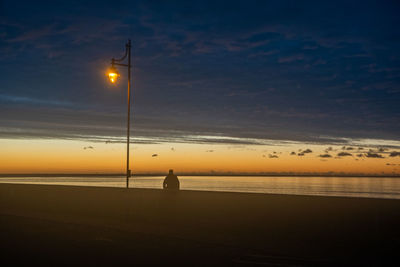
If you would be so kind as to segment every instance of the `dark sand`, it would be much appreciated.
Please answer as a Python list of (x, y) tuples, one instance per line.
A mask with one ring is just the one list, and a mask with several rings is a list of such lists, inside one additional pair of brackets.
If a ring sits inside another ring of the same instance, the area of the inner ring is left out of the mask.
[(346, 265), (399, 265), (400, 237), (400, 200), (257, 194), (183, 191), (171, 193), (160, 190), (38, 185), (0, 184), (0, 208), (1, 262), (31, 265), (35, 263), (42, 265), (110, 265), (174, 264), (183, 265), (248, 265), (261, 264), (273, 266)]

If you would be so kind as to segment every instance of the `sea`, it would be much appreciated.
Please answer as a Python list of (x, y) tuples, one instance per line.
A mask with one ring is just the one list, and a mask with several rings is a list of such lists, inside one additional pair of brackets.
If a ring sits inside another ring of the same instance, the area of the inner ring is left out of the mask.
[[(291, 176), (289, 177), (265, 176), (179, 176), (181, 190), (211, 191), (226, 192), (239, 192), (254, 193), (275, 194), (298, 195), (333, 196), (377, 198), (396, 199), (400, 199), (400, 178), (392, 177), (300, 177)], [(119, 176), (95, 177), (79, 177), (75, 176), (71, 177), (39, 177), (0, 177), (0, 183), (29, 184), (64, 185), (75, 186), (114, 187), (126, 188), (126, 178)], [(139, 188), (162, 189), (163, 176), (135, 176), (130, 179), (129, 188)]]

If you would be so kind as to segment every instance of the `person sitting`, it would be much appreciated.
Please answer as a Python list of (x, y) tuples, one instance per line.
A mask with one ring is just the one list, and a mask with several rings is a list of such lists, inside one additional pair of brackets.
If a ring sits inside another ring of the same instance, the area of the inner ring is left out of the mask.
[(172, 168), (171, 170), (170, 168), (169, 173), (165, 178), (163, 184), (163, 189), (166, 190), (179, 190), (180, 188), (180, 183), (177, 176), (174, 174)]

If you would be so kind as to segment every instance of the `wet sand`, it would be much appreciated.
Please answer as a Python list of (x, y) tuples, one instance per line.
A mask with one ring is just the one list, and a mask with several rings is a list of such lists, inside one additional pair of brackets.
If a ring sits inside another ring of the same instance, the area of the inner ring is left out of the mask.
[(161, 264), (174, 263), (180, 265), (251, 265), (255, 264), (296, 266), (323, 265), (395, 265), (400, 263), (397, 253), (400, 246), (400, 200), (258, 194), (184, 191), (172, 193), (159, 190), (40, 185), (0, 184), (0, 225), (2, 262), (30, 265), (37, 262), (43, 265), (108, 265)]

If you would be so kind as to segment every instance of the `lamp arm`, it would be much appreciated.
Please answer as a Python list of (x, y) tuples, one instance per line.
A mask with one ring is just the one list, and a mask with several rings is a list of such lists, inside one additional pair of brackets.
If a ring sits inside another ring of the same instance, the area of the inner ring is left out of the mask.
[(115, 62), (120, 62), (122, 61), (127, 57), (129, 48), (130, 46), (130, 41), (126, 44), (126, 48), (124, 56), (118, 59), (114, 59), (113, 57), (112, 61), (114, 62), (117, 61)]

